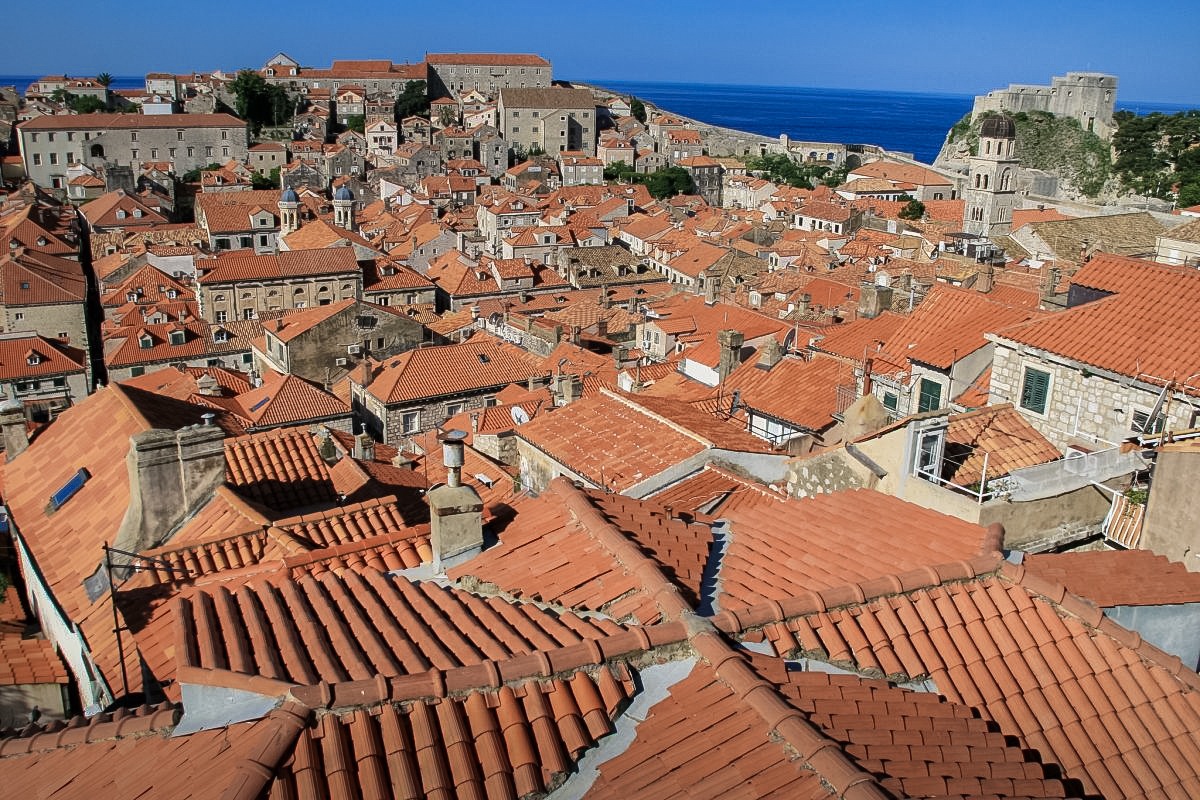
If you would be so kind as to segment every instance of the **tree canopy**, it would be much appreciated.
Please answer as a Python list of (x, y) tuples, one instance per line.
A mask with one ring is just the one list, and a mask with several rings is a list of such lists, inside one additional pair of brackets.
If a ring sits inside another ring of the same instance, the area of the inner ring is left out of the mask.
[(631, 115), (639, 122), (644, 124), (647, 119), (647, 113), (644, 105), (642, 101), (636, 97), (631, 97), (630, 102)]
[(86, 114), (99, 112), (107, 110), (107, 104), (101, 99), (91, 95), (75, 95), (63, 89), (57, 89), (50, 95), (53, 101), (64, 104), (76, 114)]
[(903, 209), (898, 213), (899, 218), (909, 220), (917, 220), (922, 219), (925, 213), (925, 206), (921, 201), (914, 199), (910, 199)]
[(251, 70), (241, 70), (229, 85), (229, 91), (235, 95), (235, 114), (250, 123), (255, 132), (266, 126), (277, 126), (286, 123), (292, 113), (292, 102), (286, 91), (280, 86), (268, 83), (259, 73)]
[(408, 81), (394, 104), (396, 120), (400, 121), (409, 116), (418, 115), (427, 116), (429, 111), (429, 103), (426, 82), (422, 80)]

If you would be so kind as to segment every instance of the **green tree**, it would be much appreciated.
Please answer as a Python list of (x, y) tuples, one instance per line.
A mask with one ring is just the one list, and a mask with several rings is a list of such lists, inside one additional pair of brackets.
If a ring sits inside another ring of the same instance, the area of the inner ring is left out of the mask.
[(631, 96), (629, 104), (631, 109), (630, 113), (637, 121), (644, 124), (647, 119), (647, 113), (644, 105), (642, 101), (636, 97)]
[(918, 220), (922, 219), (925, 213), (925, 206), (921, 201), (914, 199), (910, 199), (903, 209), (898, 213), (899, 218), (907, 220)]
[(263, 175), (256, 172), (251, 175), (251, 183), (253, 189), (260, 190), (279, 189), (281, 187), (280, 180), (280, 167), (275, 167), (270, 171), (269, 175)]
[(444, 106), (440, 110), (438, 116), (440, 125), (444, 128), (453, 125), (457, 120), (457, 114), (455, 108), (448, 106)]
[(285, 123), (291, 114), (292, 106), (291, 100), (283, 88), (274, 84), (268, 84), (260, 74), (251, 70), (241, 70), (229, 85), (229, 90), (235, 97), (234, 113), (251, 124), (252, 129), (256, 133), (265, 125), (276, 126)]
[(200, 173), (203, 171), (218, 169), (222, 166), (219, 163), (213, 162), (204, 167), (199, 167), (185, 172), (181, 177), (182, 183), (195, 183), (200, 181)]
[(661, 168), (655, 172), (645, 176), (643, 181), (651, 195), (658, 199), (663, 199), (680, 194), (688, 194), (694, 192), (694, 185), (688, 172), (680, 166)]
[(627, 164), (623, 160), (612, 163), (604, 168), (604, 180), (626, 182), (635, 182), (638, 174), (633, 166)]
[(347, 118), (346, 129), (360, 133), (365, 133), (365, 115), (352, 115)]
[(420, 80), (407, 82), (402, 92), (396, 101), (394, 109), (396, 121), (400, 121), (409, 116), (417, 115), (428, 116), (429, 104), (426, 81)]
[(96, 82), (101, 86), (107, 88), (112, 84), (113, 78), (111, 74), (106, 72), (101, 72), (96, 77)]

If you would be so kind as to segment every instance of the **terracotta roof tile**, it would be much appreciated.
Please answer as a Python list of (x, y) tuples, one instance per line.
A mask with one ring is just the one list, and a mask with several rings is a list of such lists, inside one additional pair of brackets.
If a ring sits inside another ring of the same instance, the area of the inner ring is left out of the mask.
[(1071, 279), (1074, 284), (1113, 293), (1107, 297), (1079, 305), (1062, 312), (1014, 326), (995, 330), (998, 338), (1037, 348), (1127, 376), (1152, 380), (1156, 377), (1192, 375), (1200, 361), (1200, 321), (1193, 311), (1200, 298), (1200, 274), (1194, 270), (1104, 253), (1097, 255)]
[(20, 248), (14, 252), (6, 251), (0, 258), (0, 298), (5, 306), (10, 308), (31, 305), (64, 304), (82, 304), (85, 293), (85, 282), (81, 265), (76, 261), (72, 261), (45, 253)]
[(1102, 607), (1160, 605), (1200, 602), (1200, 574), (1190, 572), (1181, 564), (1145, 550), (1095, 551), (1028, 555), (1023, 562), (1028, 573), (1064, 585), (1068, 591), (1090, 600)]
[(239, 251), (231, 251), (205, 263), (208, 269), (197, 279), (201, 285), (211, 285), (241, 281), (297, 278), (321, 275), (360, 274), (353, 248), (330, 248), (316, 250), (282, 251), (276, 254), (250, 254)]
[(834, 358), (819, 356), (809, 360), (787, 356), (768, 370), (760, 367), (757, 358), (749, 359), (731, 373), (724, 384), (712, 393), (710, 400), (721, 400), (721, 411), (729, 411), (732, 392), (738, 392), (742, 407), (804, 429), (820, 431), (834, 424), (833, 414), (837, 412), (837, 388), (854, 382), (854, 365)]
[(414, 582), (364, 567), (295, 576), (279, 573), (237, 585), (202, 585), (180, 596), (175, 611), (185, 636), (179, 666), (254, 674), (289, 683), (309, 684), (399, 676), (480, 663), (484, 659), (496, 659), (573, 644), (620, 630), (616, 624), (600, 620), (564, 619), (573, 615), (543, 609), (534, 604), (500, 602), (430, 582)]
[(761, 491), (752, 493), (743, 488), (742, 502), (715, 508), (710, 514), (730, 520), (730, 542), (721, 566), (721, 608), (741, 608), (772, 599), (776, 600), (868, 580), (954, 558), (971, 559), (996, 545), (986, 529), (906, 502), (870, 489), (848, 490), (798, 500), (781, 498)]
[(524, 381), (532, 375), (540, 374), (540, 360), (513, 345), (482, 332), (462, 343), (410, 350), (386, 361), (381, 371), (368, 387), (370, 393), (387, 404), (401, 403), (429, 397), (458, 394)]
[(1046, 463), (1059, 459), (1062, 453), (1040, 433), (1010, 404), (984, 407), (975, 411), (950, 416), (946, 437), (946, 458), (953, 465), (944, 477), (963, 487), (977, 483), (984, 478), (985, 458), (987, 478), (1000, 478), (1019, 468)]
[[(768, 622), (764, 632), (780, 653), (808, 652), (863, 672), (898, 679), (930, 678), (947, 700), (972, 706), (1007, 733), (1017, 735), (1020, 746), (1038, 749), (1045, 760), (1059, 763), (1067, 776), (1078, 779), (1089, 795), (1151, 797), (1156, 791), (1186, 793), (1197, 784), (1196, 770), (1183, 754), (1200, 752), (1200, 705), (1195, 696), (1200, 687), (1196, 675), (1100, 614), (1099, 610), (1048, 581), (1035, 581), (1024, 569), (1001, 565), (998, 573), (976, 575), (976, 569), (987, 570), (983, 559), (896, 576), (883, 581), (860, 584), (856, 592), (823, 593), (810, 599), (785, 601), (780, 609), (787, 622)], [(861, 638), (862, 623), (873, 617), (887, 634), (885, 638)], [(738, 611), (739, 618), (756, 619), (759, 610)], [(823, 597), (833, 611), (813, 609)]]

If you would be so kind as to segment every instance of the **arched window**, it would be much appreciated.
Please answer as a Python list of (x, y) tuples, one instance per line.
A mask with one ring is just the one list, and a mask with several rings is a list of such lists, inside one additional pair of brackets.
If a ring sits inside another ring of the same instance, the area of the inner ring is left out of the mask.
[(983, 177), (983, 189), (989, 189), (989, 176), (985, 174)]
[(1001, 174), (1000, 191), (1008, 191), (1010, 188), (1011, 174), (1011, 170), (1007, 169)]
[(977, 189), (981, 187), (981, 175), (977, 173), (974, 178), (974, 188)]
[(91, 156), (94, 158), (104, 158), (104, 151), (102, 145), (98, 144), (93, 144), (90, 149)]

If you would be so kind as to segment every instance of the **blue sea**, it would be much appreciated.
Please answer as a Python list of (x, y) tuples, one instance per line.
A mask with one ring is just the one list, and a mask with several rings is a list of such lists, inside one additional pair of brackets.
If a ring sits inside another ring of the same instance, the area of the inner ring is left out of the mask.
[[(589, 79), (588, 83), (645, 99), (660, 107), (706, 123), (774, 137), (786, 132), (792, 139), (878, 145), (890, 150), (910, 153), (923, 162), (934, 160), (949, 128), (971, 110), (974, 96), (968, 95), (796, 87), (657, 82)], [(1118, 107), (1142, 114), (1157, 112), (1171, 114), (1193, 108), (1187, 105), (1118, 101)], [(0, 85), (15, 85), (20, 92), (40, 76), (0, 75)], [(113, 89), (139, 88), (145, 85), (142, 76), (114, 76)]]
[[(776, 137), (782, 132), (797, 140), (827, 141), (848, 144), (875, 144), (890, 150), (906, 152), (927, 163), (935, 158), (950, 127), (972, 109), (973, 95), (942, 94), (797, 87), (627, 81), (595, 79), (585, 82), (649, 101), (663, 108), (706, 123)], [(1193, 108), (1184, 104), (1118, 102), (1118, 108), (1145, 115), (1155, 111), (1171, 114)]]

